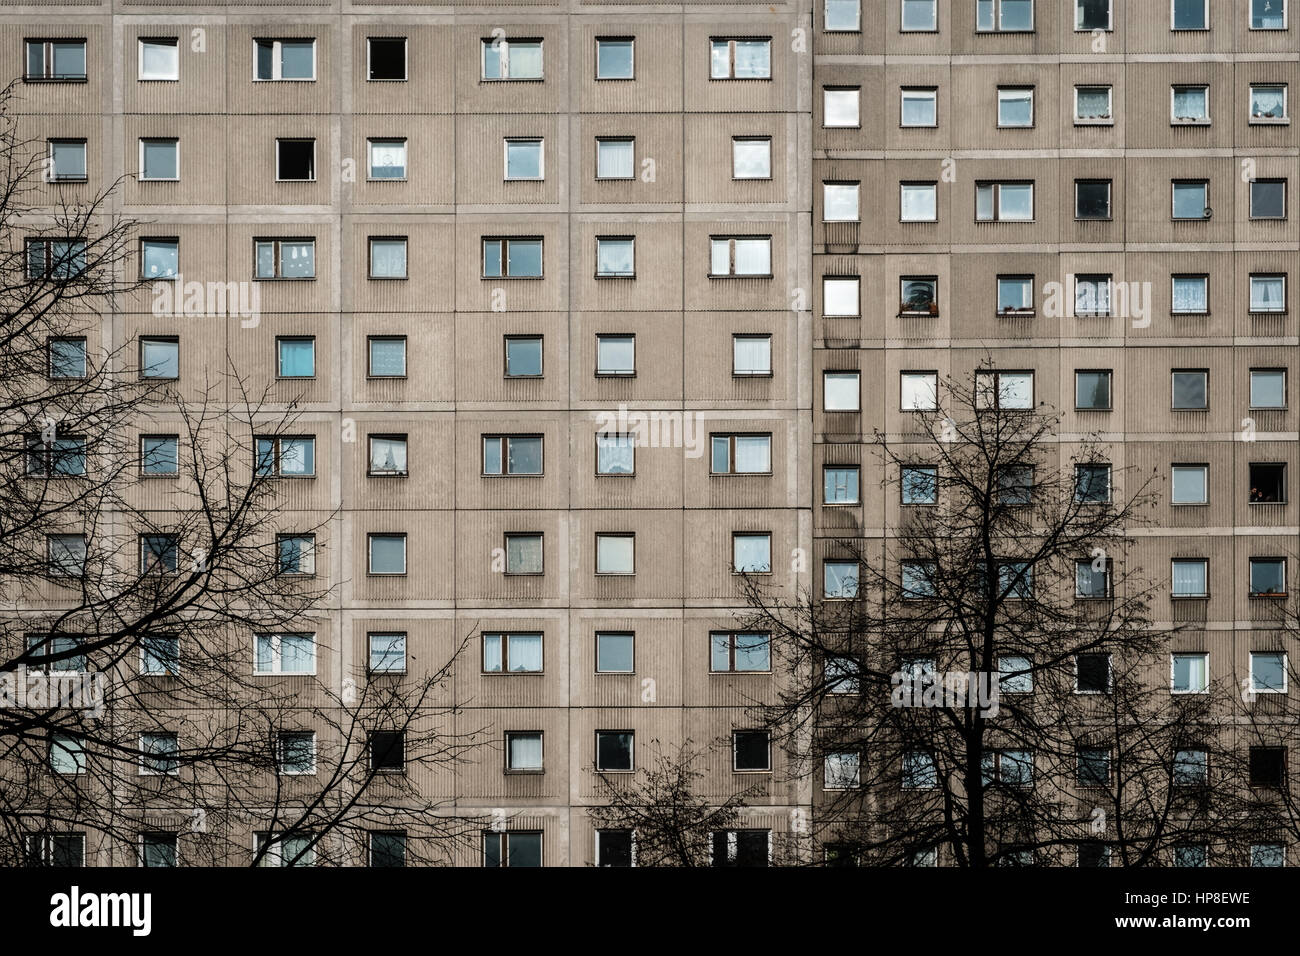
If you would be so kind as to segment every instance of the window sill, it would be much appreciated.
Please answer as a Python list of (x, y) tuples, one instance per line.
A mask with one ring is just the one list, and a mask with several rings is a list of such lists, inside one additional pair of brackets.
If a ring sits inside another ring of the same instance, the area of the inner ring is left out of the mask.
[(600, 280), (602, 279), (607, 280), (635, 280), (636, 274), (609, 274), (597, 272), (593, 274), (593, 278)]
[(1253, 126), (1289, 126), (1291, 121), (1289, 117), (1270, 119), (1252, 117), (1248, 121), (1248, 125)]
[(72, 84), (84, 84), (88, 82), (88, 76), (84, 75), (50, 76), (30, 76), (24, 75), (23, 82), (27, 84), (59, 84), (63, 83)]
[(770, 379), (774, 377), (773, 371), (733, 371), (733, 378), (740, 379)]
[(1208, 600), (1210, 596), (1207, 592), (1206, 594), (1194, 595), (1171, 595), (1170, 597), (1171, 601), (1204, 601)]
[(518, 769), (506, 768), (502, 773), (512, 776), (516, 775), (527, 776), (542, 775), (546, 772), (541, 769)]
[[(282, 276), (254, 276), (252, 281), (263, 282), (304, 282), (315, 281), (317, 277), (313, 275), (313, 276), (288, 277)], [(175, 277), (165, 277), (174, 279)], [(163, 280), (153, 280), (157, 282)]]
[(1284, 591), (1279, 593), (1249, 593), (1248, 596), (1251, 600), (1279, 600), (1287, 598), (1289, 595)]
[(507, 275), (489, 276), (485, 275), (480, 277), (484, 281), (510, 281), (541, 280), (545, 277), (540, 275), (534, 276), (519, 276)]
[(770, 273), (764, 274), (715, 274), (709, 273), (707, 278), (714, 279), (761, 279), (770, 280), (774, 278), (774, 275)]
[(1036, 317), (1036, 311), (998, 311), (994, 313), (996, 318), (1032, 318)]
[(1095, 127), (1112, 127), (1116, 124), (1113, 119), (1099, 119), (1095, 120), (1089, 119), (1076, 119), (1074, 121), (1074, 125), (1077, 127), (1097, 126)]

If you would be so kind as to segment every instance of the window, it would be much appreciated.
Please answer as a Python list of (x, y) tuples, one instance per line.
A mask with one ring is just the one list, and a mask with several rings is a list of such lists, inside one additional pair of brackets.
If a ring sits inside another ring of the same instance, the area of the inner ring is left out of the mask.
[(861, 5), (860, 0), (825, 0), (824, 11), (824, 29), (828, 32), (860, 32)]
[(1176, 275), (1171, 277), (1171, 311), (1175, 314), (1208, 314), (1209, 309), (1208, 298), (1208, 275)]
[(771, 79), (771, 42), (769, 38), (756, 38), (734, 39), (715, 38), (711, 40), (711, 79)]
[(997, 125), (1002, 128), (1013, 127), (1032, 127), (1034, 123), (1034, 91), (1032, 87), (999, 87), (997, 92), (998, 102), (998, 116)]
[(28, 865), (47, 867), (84, 867), (85, 851), (85, 834), (75, 833), (56, 834), (52, 833), (39, 833), (27, 837)]
[(369, 279), (405, 279), (407, 275), (407, 239), (403, 237), (369, 237)]
[(1171, 504), (1205, 504), (1207, 500), (1207, 481), (1208, 465), (1172, 465), (1172, 483)]
[(368, 476), (404, 476), (408, 474), (407, 465), (407, 435), (369, 435), (368, 439), (369, 449), (369, 457)]
[(933, 561), (904, 560), (901, 564), (901, 587), (903, 599), (922, 599), (936, 596), (935, 579), (936, 567)]
[(1204, 220), (1209, 206), (1208, 192), (1209, 188), (1208, 181), (1201, 180), (1191, 181), (1176, 180), (1171, 183), (1172, 197), (1172, 218), (1176, 220)]
[(596, 673), (630, 674), (635, 672), (635, 635), (631, 632), (595, 632)]
[(601, 867), (631, 867), (635, 865), (635, 835), (632, 829), (597, 829), (596, 834), (596, 866)]
[(937, 294), (938, 278), (933, 276), (902, 276), (900, 280), (900, 315), (938, 315), (939, 311)]
[(407, 81), (407, 39), (403, 37), (367, 37), (367, 81)]
[(904, 752), (902, 766), (901, 785), (903, 789), (931, 789), (938, 786), (938, 771), (933, 755), (925, 751), (912, 750)]
[(1205, 410), (1208, 406), (1208, 370), (1172, 370), (1172, 408), (1176, 410)]
[(146, 676), (177, 676), (180, 670), (180, 660), (179, 637), (167, 635), (148, 635), (141, 638), (140, 674)]
[(1249, 278), (1250, 296), (1249, 309), (1250, 313), (1280, 313), (1286, 311), (1286, 274), (1252, 274)]
[(901, 93), (900, 127), (937, 127), (937, 90), (933, 88), (915, 88), (903, 87)]
[(1030, 32), (1034, 29), (1033, 16), (1033, 0), (976, 0), (976, 31), (1021, 32)]
[(276, 337), (277, 373), (280, 378), (314, 378), (315, 339), (308, 337)]
[(142, 378), (176, 379), (179, 375), (179, 344), (177, 339), (144, 337), (140, 339), (140, 372)]
[(145, 475), (178, 475), (179, 456), (178, 445), (178, 436), (141, 436), (141, 473)]
[(771, 770), (770, 739), (769, 731), (764, 730), (742, 730), (733, 732), (733, 771), (738, 772), (767, 772)]
[(483, 278), (538, 278), (542, 277), (543, 253), (543, 239), (536, 237), (515, 237), (511, 238), (484, 238), (482, 244)]
[(368, 348), (368, 376), (378, 378), (401, 378), (406, 376), (406, 338), (402, 337), (369, 336), (367, 340)]
[(615, 433), (599, 432), (596, 436), (597, 462), (597, 475), (629, 476), (635, 474), (635, 457), (636, 433)]
[(179, 54), (178, 37), (166, 38), (139, 38), (138, 43), (138, 80), (143, 81), (172, 81), (179, 80)]
[(1075, 180), (1075, 219), (1080, 220), (1111, 220), (1111, 180)]
[(732, 565), (734, 573), (772, 573), (771, 556), (771, 534), (765, 533), (733, 533), (733, 560)]
[(179, 181), (179, 141), (175, 138), (140, 138), (139, 143), (140, 159), (139, 157), (140, 181)]
[(1074, 0), (1075, 12), (1075, 31), (1089, 31), (1096, 30), (1109, 31), (1111, 27), (1111, 0)]
[(1282, 652), (1250, 652), (1250, 690), (1259, 693), (1286, 693), (1288, 684), (1286, 654)]
[(179, 566), (179, 538), (173, 534), (149, 534), (140, 536), (140, 573), (175, 573)]
[(34, 477), (63, 477), (86, 476), (86, 439), (78, 437), (57, 437), (51, 442), (44, 442), (39, 434), (27, 437), (27, 475)]
[(596, 731), (596, 753), (595, 770), (603, 772), (631, 772), (634, 768), (634, 733), (630, 731)]
[[(1250, 867), (1281, 867), (1285, 865), (1285, 845), (1280, 843), (1258, 843), (1250, 845)], [(1280, 2), (1280, 0), (1273, 0), (1273, 2)]]
[(1274, 596), (1286, 596), (1286, 563), (1284, 558), (1259, 558), (1251, 557), (1249, 563), (1249, 593), (1251, 597)]
[(46, 536), (46, 553), (47, 564), (53, 574), (71, 577), (79, 577), (84, 574), (87, 551), (86, 537), (81, 534), (52, 534)]
[(999, 690), (1006, 693), (1033, 693), (1033, 663), (1031, 658), (1023, 656), (1004, 656), (998, 658)]
[(855, 504), (860, 501), (859, 490), (859, 480), (860, 468), (856, 466), (828, 466), (823, 467), (824, 485), (824, 504)]
[(1278, 409), (1286, 407), (1286, 369), (1250, 369), (1250, 409)]
[(1209, 6), (1209, 0), (1171, 0), (1171, 30), (1177, 31), (1184, 30), (1208, 30)]
[(1287, 84), (1250, 84), (1249, 122), (1253, 124), (1284, 123), (1289, 121), (1287, 110)]
[(710, 671), (714, 673), (746, 673), (771, 672), (771, 646), (769, 634), (754, 632), (715, 632), (710, 633)]
[(43, 674), (86, 671), (87, 667), (86, 655), (81, 651), (82, 639), (76, 636), (55, 634), (51, 635), (38, 635), (27, 636), (27, 651), (30, 670)]
[(369, 851), (368, 855), (369, 867), (404, 867), (406, 863), (406, 834), (402, 832), (389, 832), (373, 831), (368, 834)]
[(1287, 500), (1286, 491), (1286, 467), (1284, 463), (1253, 463), (1249, 463), (1249, 495), (1248, 499), (1250, 503), (1283, 503)]
[(1074, 315), (1080, 317), (1108, 316), (1111, 312), (1111, 293), (1112, 277), (1108, 275), (1075, 275), (1074, 280)]
[(255, 279), (311, 279), (315, 277), (315, 240), (311, 238), (298, 239), (258, 239), (254, 241), (255, 263)]
[(860, 88), (850, 88), (824, 87), (823, 92), (823, 128), (857, 128), (860, 124), (859, 112), (860, 98)]
[(1287, 26), (1287, 0), (1250, 0), (1250, 29), (1275, 30), (1285, 30)]
[(539, 832), (517, 832), (484, 832), (483, 837), (484, 867), (542, 867), (543, 834)]
[(938, 377), (936, 372), (901, 372), (900, 377), (900, 409), (906, 411), (928, 411), (937, 410), (938, 406), (937, 393)]
[(404, 732), (398, 729), (397, 731), (371, 731), (368, 735), (368, 744), (370, 771), (378, 773), (405, 773)]
[(765, 867), (769, 865), (770, 849), (770, 830), (746, 829), (742, 830), (712, 831), (711, 838), (710, 867)]
[(1198, 749), (1181, 749), (1175, 751), (1171, 774), (1172, 782), (1177, 786), (1202, 786), (1208, 782), (1208, 756), (1206, 751)]
[(261, 854), (258, 867), (304, 867), (313, 866), (315, 862), (314, 836), (310, 835), (291, 835), (281, 832), (260, 832), (255, 834), (255, 853)]
[(51, 379), (76, 379), (85, 378), (87, 374), (87, 347), (85, 338), (49, 338), (47, 342), (48, 374)]
[(407, 573), (407, 536), (403, 533), (369, 533), (367, 537), (368, 545), (368, 575), (403, 575)]
[(256, 475), (266, 477), (311, 477), (315, 475), (315, 437), (259, 437), (255, 439), (256, 449)]
[(859, 381), (860, 377), (859, 372), (823, 371), (824, 411), (860, 411), (860, 394)]
[(631, 335), (597, 335), (596, 375), (607, 375), (626, 376), (635, 374), (635, 337)]
[(629, 80), (634, 78), (634, 39), (630, 37), (596, 37), (596, 80)]
[(543, 733), (531, 732), (505, 732), (506, 756), (506, 772), (541, 772), (543, 768)]
[(906, 183), (900, 183), (900, 222), (937, 222), (937, 184), (932, 182), (924, 183)]
[(1084, 747), (1077, 750), (1077, 782), (1080, 787), (1089, 788), (1107, 787), (1110, 782), (1110, 774), (1111, 754), (1109, 749)]
[(1034, 215), (1033, 183), (1029, 182), (976, 183), (976, 221), (1031, 221)]
[(276, 181), (315, 181), (315, 139), (276, 139)]
[(87, 247), (85, 241), (78, 239), (27, 239), (25, 245), (26, 277), (30, 280), (44, 279), (65, 280), (75, 278), (84, 272), (87, 264), (86, 257)]
[(901, 471), (901, 500), (903, 504), (912, 505), (937, 504), (938, 471), (936, 466), (904, 466)]
[(372, 138), (367, 140), (368, 166), (368, 180), (405, 180), (407, 175), (407, 139), (382, 139)]
[(140, 240), (141, 278), (147, 279), (176, 277), (178, 270), (178, 253), (179, 243), (177, 239), (152, 238)]
[(82, 774), (87, 772), (87, 756), (81, 740), (74, 736), (62, 733), (52, 733), (49, 738), (49, 768), (52, 773), (66, 775)]
[(504, 180), (544, 180), (543, 139), (505, 139), (504, 144)]
[(1203, 598), (1208, 596), (1208, 563), (1206, 559), (1173, 559), (1172, 564), (1172, 598)]
[(515, 435), (499, 436), (485, 435), (483, 439), (483, 475), (491, 476), (541, 475), (543, 466), (543, 438), (539, 435)]
[(482, 79), (488, 81), (519, 80), (539, 80), (543, 78), (543, 42), (539, 39), (486, 39), (481, 40), (482, 58)]
[(505, 378), (536, 378), (542, 376), (543, 360), (543, 340), (541, 336), (516, 336), (506, 335), (504, 339), (505, 363)]
[(854, 658), (843, 656), (832, 656), (825, 659), (823, 666), (823, 674), (827, 694), (844, 695), (855, 695), (861, 692), (861, 668)]
[(1171, 657), (1171, 693), (1205, 693), (1208, 689), (1208, 653), (1173, 653)]
[(1098, 568), (1091, 559), (1081, 559), (1076, 561), (1076, 597), (1088, 599), (1108, 599), (1111, 595), (1111, 567), (1108, 559), (1101, 561)]
[(721, 237), (713, 236), (711, 242), (710, 276), (714, 277), (725, 276), (771, 276), (771, 237)]
[(977, 408), (984, 409), (1025, 410), (1034, 408), (1034, 374), (1030, 372), (998, 372), (976, 372), (976, 392)]
[(86, 66), (86, 41), (82, 39), (59, 38), (50, 40), (30, 39), (25, 41), (26, 53), (26, 64), (24, 80), (28, 82), (62, 82), (85, 81), (87, 77)]
[(997, 468), (997, 494), (996, 499), (999, 504), (1007, 506), (1029, 505), (1033, 501), (1034, 478), (1034, 470), (1032, 466), (1022, 465), (1004, 465)]
[(982, 761), (982, 777), (986, 787), (996, 782), (1009, 787), (1029, 788), (1033, 786), (1034, 756), (1031, 750), (999, 750), (985, 751)]
[(139, 741), (141, 758), (139, 771), (141, 775), (176, 775), (179, 769), (179, 746), (177, 733), (168, 733), (151, 732), (141, 734)]
[(407, 636), (406, 632), (369, 632), (367, 636), (368, 654), (368, 670), (371, 674), (388, 673), (404, 674), (406, 670), (406, 658)]
[(1031, 316), (1035, 313), (1034, 290), (1034, 276), (998, 276), (997, 281), (997, 314), (1002, 315)]
[(901, 0), (902, 5), (901, 18), (901, 30), (905, 32), (912, 31), (937, 31), (937, 0)]
[(87, 182), (86, 139), (52, 139), (47, 142), (48, 150), (48, 182)]
[(1089, 124), (1108, 125), (1113, 122), (1112, 103), (1112, 86), (1075, 86), (1074, 91), (1074, 120), (1076, 124)]
[(1075, 464), (1075, 501), (1091, 503), (1106, 503), (1111, 500), (1110, 483), (1111, 469), (1109, 464)]
[(1208, 86), (1171, 86), (1171, 124), (1208, 124), (1210, 120), (1208, 108)]
[(542, 534), (524, 533), (506, 533), (505, 538), (505, 574), (543, 574), (543, 538)]
[(1266, 180), (1251, 180), (1250, 185), (1250, 220), (1266, 219), (1286, 219), (1286, 179), (1268, 179)]
[(823, 315), (827, 317), (847, 317), (856, 318), (860, 316), (860, 279), (856, 277), (832, 277), (828, 276), (823, 278)]
[(1107, 653), (1097, 653), (1082, 653), (1075, 655), (1076, 674), (1075, 693), (1084, 694), (1102, 694), (1109, 693), (1111, 689), (1111, 655)]
[(504, 673), (508, 674), (539, 673), (543, 672), (543, 634), (532, 632), (486, 632), (482, 635), (483, 673)]
[(733, 179), (770, 179), (772, 175), (771, 158), (771, 137), (732, 137), (732, 153)]
[(255, 635), (255, 674), (314, 674), (316, 653), (314, 635), (306, 633), (274, 633)]
[(1249, 750), (1249, 773), (1251, 786), (1265, 788), (1280, 788), (1284, 785), (1286, 770), (1286, 750), (1281, 747), (1252, 746)]
[(178, 839), (176, 834), (170, 833), (141, 833), (140, 838), (140, 866), (145, 867), (173, 867), (177, 866), (178, 855), (177, 848)]
[(1111, 410), (1111, 384), (1112, 374), (1111, 370), (1075, 370), (1075, 406), (1077, 410)]
[(1099, 868), (1108, 868), (1110, 860), (1110, 847), (1100, 841), (1082, 841), (1077, 846), (1077, 863), (1078, 867)]
[(823, 790), (838, 790), (855, 789), (860, 786), (860, 756), (857, 752), (827, 754), (824, 759)]
[(631, 278), (635, 276), (635, 241), (633, 237), (596, 237), (596, 276), (604, 278)]
[(629, 533), (597, 533), (596, 538), (595, 574), (611, 574), (630, 575), (635, 573), (635, 536)]
[(852, 599), (858, 595), (858, 585), (859, 569), (857, 561), (827, 560), (824, 565), (823, 597), (830, 599)]
[(612, 179), (629, 180), (634, 178), (635, 162), (634, 163), (635, 140), (631, 138), (596, 138), (596, 179)]
[(771, 434), (737, 434), (714, 434), (710, 436), (711, 446), (711, 474), (771, 474)]
[(740, 377), (768, 376), (772, 375), (771, 352), (772, 339), (770, 335), (733, 334), (733, 376)]
[(315, 77), (315, 39), (254, 39), (254, 79), (261, 81), (281, 81), (300, 80), (313, 81)]

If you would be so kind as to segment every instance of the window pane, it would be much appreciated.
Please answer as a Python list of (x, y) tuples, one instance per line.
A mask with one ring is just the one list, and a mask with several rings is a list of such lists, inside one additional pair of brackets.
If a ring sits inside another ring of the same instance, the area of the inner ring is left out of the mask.
[(145, 179), (174, 180), (178, 178), (178, 143), (174, 140), (154, 140), (141, 140), (141, 177)]
[(770, 78), (770, 41), (764, 40), (734, 40), (735, 58), (735, 67), (734, 76), (739, 79), (748, 78)]
[(859, 221), (859, 184), (824, 184), (824, 200), (823, 217), (825, 221)]
[(314, 340), (283, 339), (278, 342), (279, 375), (283, 377), (310, 377), (314, 375)]
[(1207, 375), (1203, 372), (1173, 372), (1173, 408), (1178, 409), (1202, 409), (1207, 407)]
[(823, 314), (828, 317), (856, 317), (860, 315), (860, 280), (856, 278), (828, 278), (823, 278)]
[(370, 372), (371, 376), (402, 376), (406, 374), (406, 342), (401, 339), (373, 339), (369, 340)]
[(734, 440), (735, 450), (735, 473), (766, 473), (771, 470), (770, 453), (771, 436), (737, 435)]
[(770, 534), (735, 534), (733, 538), (733, 567), (737, 572), (767, 573), (771, 572), (771, 550)]
[(1188, 277), (1174, 277), (1172, 284), (1173, 312), (1203, 313), (1208, 311), (1208, 278), (1201, 276), (1190, 276)]
[(734, 239), (735, 255), (735, 275), (769, 275), (771, 271), (770, 264), (770, 240), (765, 238), (759, 239), (739, 239)]
[(635, 434), (599, 433), (597, 437), (597, 450), (598, 454), (597, 473), (605, 475), (630, 475), (634, 473)]
[(735, 335), (733, 339), (733, 371), (737, 374), (766, 374), (771, 372), (771, 338), (767, 336), (755, 336)]
[(507, 451), (506, 472), (513, 475), (542, 473), (542, 439), (537, 437), (509, 436), (505, 441)]
[(286, 79), (311, 79), (314, 75), (314, 41), (281, 41), (281, 78)]
[(178, 243), (174, 241), (143, 240), (141, 245), (142, 267), (142, 275), (146, 278), (158, 278), (175, 276), (178, 266)]
[(771, 141), (767, 139), (733, 139), (733, 178), (739, 179), (748, 178), (769, 178), (771, 174)]
[(901, 188), (901, 197), (900, 216), (902, 221), (933, 221), (937, 218), (936, 189), (933, 184), (910, 185), (905, 183)]
[(830, 411), (858, 411), (860, 406), (859, 377), (858, 372), (824, 372), (824, 409)]
[(1173, 503), (1204, 503), (1206, 499), (1206, 468), (1199, 466), (1175, 466), (1172, 471), (1173, 488), (1172, 499)]
[(1286, 213), (1285, 204), (1286, 189), (1284, 180), (1257, 180), (1250, 183), (1250, 218), (1285, 218)]
[(508, 275), (515, 277), (540, 277), (542, 273), (542, 241), (538, 239), (511, 239), (506, 242), (508, 258)]
[(1033, 121), (1033, 90), (1023, 90), (999, 90), (998, 95), (998, 123), (1002, 126), (1031, 126)]
[(1251, 20), (1250, 25), (1252, 29), (1286, 29), (1286, 0), (1251, 0)]
[(596, 74), (598, 79), (631, 79), (633, 75), (633, 41), (629, 39), (597, 39), (597, 65)]
[(859, 501), (859, 469), (855, 467), (836, 468), (826, 467), (824, 471), (824, 502), (829, 503), (855, 503)]
[(542, 179), (542, 142), (536, 140), (520, 141), (508, 140), (505, 145), (506, 159), (506, 179)]
[(1250, 404), (1252, 408), (1285, 408), (1285, 370), (1251, 370), (1250, 389)]
[(542, 769), (542, 734), (508, 734), (508, 750), (509, 762), (508, 766), (512, 769)]
[(770, 671), (770, 637), (765, 633), (739, 633), (734, 636), (734, 656), (735, 670), (741, 672)]
[(931, 373), (902, 373), (900, 380), (900, 409), (905, 410), (933, 410), (937, 408), (937, 376)]
[(1203, 183), (1183, 183), (1175, 182), (1173, 186), (1173, 217), (1179, 219), (1204, 219), (1204, 210), (1207, 204), (1207, 186)]
[(901, 126), (930, 127), (937, 124), (937, 94), (931, 90), (912, 90), (904, 89), (901, 95)]
[(841, 127), (856, 127), (859, 123), (859, 103), (860, 91), (856, 89), (843, 90), (831, 89), (823, 89), (823, 125), (828, 128)]
[(370, 159), (369, 164), (369, 178), (374, 179), (403, 179), (406, 175), (406, 154), (407, 146), (405, 140), (377, 140), (369, 140)]
[(825, 0), (825, 29), (829, 31), (858, 31), (860, 24), (860, 0)]
[(1285, 311), (1285, 276), (1250, 276), (1250, 311), (1255, 312), (1278, 312)]
[(634, 142), (630, 140), (599, 140), (597, 147), (597, 177), (605, 178), (631, 179), (634, 175)]
[(1250, 114), (1251, 120), (1275, 120), (1285, 118), (1286, 86), (1251, 86)]
[(370, 471), (374, 473), (403, 474), (407, 473), (407, 442), (405, 438), (394, 438), (372, 437), (370, 441)]
[(634, 651), (635, 639), (633, 634), (611, 633), (596, 633), (596, 670), (602, 673), (632, 673), (634, 668)]
[(508, 634), (506, 640), (508, 670), (513, 673), (542, 672), (543, 638), (542, 634)]
[(827, 561), (824, 565), (824, 596), (828, 598), (852, 598), (856, 596), (858, 591), (858, 566), (856, 561)]
[(634, 240), (629, 238), (597, 238), (597, 274), (603, 276), (634, 276)]
[(369, 539), (370, 551), (370, 573), (381, 574), (400, 574), (406, 572), (406, 536), (392, 535), (371, 535)]
[(596, 572), (602, 573), (630, 574), (634, 572), (635, 540), (632, 536), (619, 535), (597, 535), (596, 544)]
[(407, 274), (407, 241), (403, 239), (370, 239), (370, 276), (376, 278), (405, 278)]
[(1173, 561), (1173, 596), (1188, 597), (1199, 597), (1207, 594), (1207, 564), (1203, 561)]
[(542, 535), (509, 535), (506, 539), (506, 570), (511, 573), (541, 573), (543, 566)]
[(1077, 87), (1076, 92), (1076, 117), (1081, 120), (1097, 120), (1110, 118), (1111, 108), (1111, 92), (1109, 87)]

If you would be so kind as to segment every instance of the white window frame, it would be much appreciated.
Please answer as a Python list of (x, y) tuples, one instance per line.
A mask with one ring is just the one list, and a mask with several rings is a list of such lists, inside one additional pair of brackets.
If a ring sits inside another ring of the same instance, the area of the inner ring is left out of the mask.
[[(316, 732), (307, 730), (283, 731), (277, 733), (275, 742), (276, 752), (276, 773), (281, 776), (314, 776), (317, 771), (318, 742)], [(310, 737), (310, 768), (301, 770), (288, 769), (285, 762), (283, 744), (285, 736)]]
[[(508, 38), (480, 38), (480, 81), (489, 83), (504, 82), (542, 82), (545, 78), (545, 63), (544, 38), (521, 36), (512, 40)], [(510, 46), (511, 42), (537, 44), (541, 58), (541, 72), (538, 76), (516, 77), (510, 74)], [(501, 75), (497, 77), (488, 77), (486, 69), (486, 59), (487, 51), (495, 46), (501, 52), (500, 59)]]
[[(1210, 680), (1209, 673), (1209, 652), (1170, 652), (1170, 693), (1176, 695), (1208, 694)], [(1181, 657), (1198, 657), (1204, 662), (1203, 668), (1204, 686), (1194, 689), (1180, 690), (1175, 686), (1176, 660)]]
[[(318, 77), (318, 45), (315, 37), (293, 37), (288, 36), (279, 38), (265, 37), (253, 37), (254, 46), (252, 60), (252, 78), (254, 82), (315, 82)], [(293, 77), (286, 79), (281, 76), (283, 67), (282, 44), (287, 41), (297, 43), (310, 41), (312, 45), (312, 73), (310, 77), (299, 78)], [(258, 46), (260, 42), (272, 42), (272, 76), (268, 78), (257, 77), (257, 58)]]
[[(138, 776), (179, 776), (179, 735), (173, 732), (159, 731), (140, 732), (137, 743), (140, 756), (140, 761), (136, 771)], [(145, 737), (167, 737), (176, 742), (176, 753), (168, 755), (147, 754), (145, 748)], [(148, 769), (148, 761), (160, 759), (174, 760), (177, 764), (176, 768), (169, 770)]]
[[(1076, 84), (1074, 88), (1073, 109), (1073, 119), (1075, 125), (1114, 126), (1113, 85), (1109, 84)], [(1078, 96), (1080, 88), (1090, 90), (1105, 89), (1107, 94), (1107, 115), (1103, 118), (1081, 118), (1079, 114)]]
[[(261, 632), (253, 634), (253, 673), (258, 676), (313, 676), (317, 674), (318, 643), (314, 632)], [(292, 671), (283, 670), (283, 659), (282, 640), (284, 636), (310, 638), (312, 647), (311, 666), (310, 670)], [(271, 670), (257, 670), (257, 645), (259, 638), (271, 638)]]
[[(140, 182), (176, 182), (180, 180), (180, 158), (179, 137), (138, 137), (138, 166)], [(176, 175), (170, 178), (145, 175), (145, 143), (169, 143), (174, 146)]]
[[(1199, 126), (1211, 125), (1210, 94), (1210, 85), (1205, 83), (1194, 83), (1190, 84), (1171, 84), (1170, 91), (1170, 125), (1175, 126)], [(1204, 95), (1204, 116), (1185, 119), (1180, 119), (1176, 116), (1174, 104), (1176, 96), (1179, 91), (1190, 91), (1193, 90), (1202, 90)]]
[[(309, 182), (313, 183), (318, 181), (317, 142), (314, 137), (276, 137), (275, 178), (276, 183), (285, 182), (291, 183), (304, 182)], [(298, 143), (310, 142), (312, 147), (311, 176), (305, 179), (296, 178), (290, 179), (282, 178), (280, 166), (280, 144), (290, 142)]]
[(1031, 33), (1036, 31), (1036, 8), (1034, 3), (1030, 2), (1030, 25), (1026, 28), (1007, 29), (1003, 27), (1003, 0), (991, 0), (994, 5), (994, 26), (988, 29), (980, 28), (978, 24), (978, 2), (976, 14), (976, 33), (990, 34), (997, 33)]
[(1289, 30), (1289, 9), (1288, 0), (1278, 0), (1282, 3), (1283, 19), (1283, 25), (1280, 27), (1254, 27), (1252, 24), (1252, 12), (1251, 7), (1253, 0), (1247, 6), (1246, 12), (1248, 29), (1253, 31), (1268, 32), (1277, 32)]
[[(1260, 694), (1287, 694), (1289, 689), (1289, 655), (1284, 651), (1250, 651), (1249, 656), (1249, 689), (1251, 693)], [(1260, 687), (1256, 685), (1255, 674), (1255, 658), (1267, 656), (1274, 657), (1280, 654), (1282, 659), (1282, 689)]]
[[(407, 575), (409, 570), (408, 535), (404, 532), (367, 532), (367, 575), (379, 577), (399, 577)], [(381, 538), (400, 538), (402, 545), (402, 569), (398, 571), (375, 571), (373, 561), (373, 545), (376, 537)]]
[[(142, 36), (137, 38), (137, 81), (142, 82), (155, 82), (180, 81), (180, 50), (179, 37), (164, 37), (158, 36), (148, 37)], [(144, 53), (146, 44), (166, 46), (172, 46), (176, 49), (175, 75), (157, 76), (146, 75)]]
[[(367, 137), (366, 141), (367, 157), (367, 182), (405, 182), (409, 177), (409, 143), (407, 137), (377, 137)], [(403, 159), (403, 175), (399, 177), (374, 177), (374, 149), (376, 145), (381, 145), (385, 148), (392, 148), (400, 143)], [(398, 81), (376, 81), (380, 82), (400, 82)]]
[[(595, 178), (599, 181), (634, 181), (636, 177), (636, 139), (632, 136), (599, 136), (595, 138), (596, 145), (595, 168)], [(601, 146), (609, 144), (617, 144), (630, 146), (632, 155), (632, 161), (629, 174), (625, 176), (614, 176), (601, 174)]]
[[(366, 71), (365, 78), (367, 82), (379, 82), (388, 83), (409, 81), (410, 76), (409, 63), (409, 37), (401, 36), (366, 36)], [(404, 57), (403, 68), (404, 75), (402, 79), (376, 79), (371, 77), (371, 43), (375, 40), (399, 40), (403, 41), (403, 53)]]
[(1204, 25), (1200, 27), (1190, 28), (1177, 28), (1175, 25), (1175, 8), (1177, 0), (1169, 0), (1170, 6), (1170, 32), (1205, 32), (1209, 30), (1211, 26), (1210, 17), (1210, 5), (1209, 0), (1201, 0), (1203, 11)]
[[(525, 137), (504, 137), (503, 142), (503, 182), (536, 182), (545, 180), (545, 137)], [(511, 144), (536, 144), (538, 153), (538, 164), (539, 174), (535, 176), (511, 176), (509, 170), (509, 156)]]
[[(1247, 116), (1249, 125), (1290, 125), (1289, 102), (1289, 83), (1283, 82), (1260, 82), (1248, 84)], [(1280, 88), (1282, 92), (1282, 116), (1275, 118), (1255, 118), (1251, 110), (1256, 88), (1265, 88)]]

